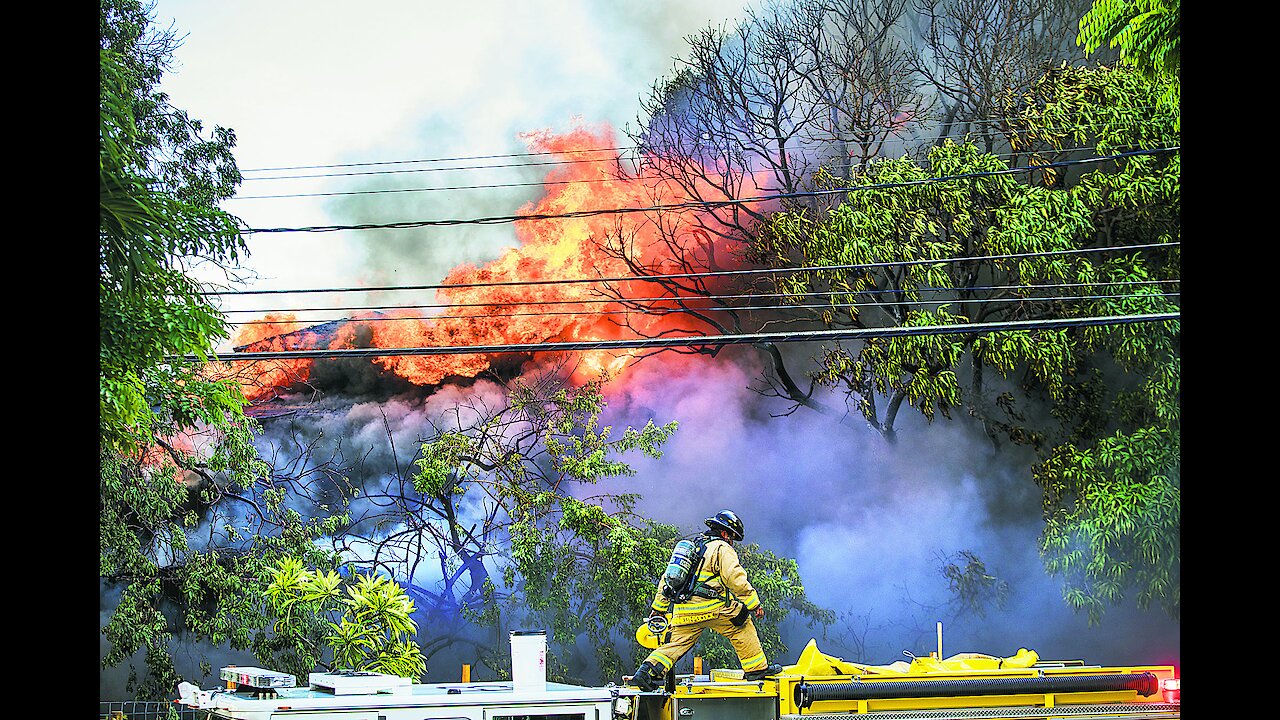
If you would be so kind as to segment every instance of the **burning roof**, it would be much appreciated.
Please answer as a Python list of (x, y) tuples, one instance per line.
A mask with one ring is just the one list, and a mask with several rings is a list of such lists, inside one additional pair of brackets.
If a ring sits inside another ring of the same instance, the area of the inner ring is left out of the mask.
[[(237, 351), (364, 347), (385, 348), (520, 344), (553, 341), (602, 340), (690, 333), (697, 331), (681, 315), (646, 313), (634, 303), (620, 302), (619, 296), (644, 297), (662, 289), (644, 279), (612, 284), (613, 295), (606, 295), (601, 283), (576, 283), (563, 280), (636, 276), (635, 267), (654, 274), (706, 270), (689, 262), (695, 248), (706, 258), (708, 235), (697, 229), (693, 210), (667, 214), (661, 227), (637, 213), (617, 217), (593, 215), (544, 221), (520, 220), (514, 224), (518, 245), (482, 266), (463, 264), (450, 271), (435, 296), (445, 309), (432, 315), (414, 309), (374, 313), (304, 327), (290, 316), (267, 316), (266, 321), (243, 326), (235, 339)], [(683, 202), (684, 198), (652, 175), (623, 176), (616, 157), (582, 162), (583, 149), (613, 146), (613, 131), (607, 127), (593, 131), (582, 127), (561, 136), (544, 131), (525, 135), (531, 150), (573, 160), (548, 172), (545, 197), (522, 208), (522, 214), (561, 214), (585, 209), (642, 207)], [(392, 355), (371, 359), (378, 366), (416, 385), (435, 385), (451, 377), (472, 378), (494, 367), (495, 356), (476, 354), (438, 355)], [(252, 400), (311, 377), (313, 360), (303, 359), (260, 362), (245, 392)], [(575, 356), (577, 380), (622, 373), (639, 353), (599, 350)]]

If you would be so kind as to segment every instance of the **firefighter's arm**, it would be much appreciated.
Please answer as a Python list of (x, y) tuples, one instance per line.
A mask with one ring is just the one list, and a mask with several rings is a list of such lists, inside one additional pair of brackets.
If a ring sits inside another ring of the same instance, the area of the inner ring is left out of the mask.
[(671, 601), (667, 599), (664, 593), (665, 583), (665, 577), (659, 579), (658, 587), (653, 601), (651, 605), (651, 610), (650, 617), (661, 614), (667, 613), (671, 611)]
[(725, 544), (720, 547), (720, 576), (726, 588), (741, 601), (748, 611), (756, 612), (758, 618), (762, 615), (761, 603), (757, 593), (749, 582), (745, 571), (742, 567), (736, 552), (732, 547)]

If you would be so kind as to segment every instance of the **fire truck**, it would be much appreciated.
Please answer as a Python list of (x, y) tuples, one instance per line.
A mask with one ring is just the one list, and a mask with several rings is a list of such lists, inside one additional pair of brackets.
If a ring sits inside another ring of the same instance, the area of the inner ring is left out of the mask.
[(885, 665), (863, 664), (824, 654), (812, 639), (794, 663), (772, 678), (744, 681), (742, 670), (712, 669), (703, 675), (695, 657), (694, 674), (668, 674), (665, 687), (646, 693), (623, 682), (591, 687), (549, 682), (545, 670), (545, 635), (532, 653), (519, 646), (530, 638), (512, 636), (512, 679), (508, 681), (417, 683), (392, 675), (352, 671), (311, 673), (305, 688), (291, 675), (260, 668), (226, 667), (219, 671), (227, 686), (205, 691), (184, 682), (177, 702), (209, 712), (207, 718), (223, 720), (954, 720), (1104, 719), (1151, 720), (1180, 717), (1180, 678), (1170, 665), (1098, 666), (1080, 660), (1050, 661), (1025, 648), (1008, 658), (968, 652), (942, 657), (940, 635), (938, 651)]

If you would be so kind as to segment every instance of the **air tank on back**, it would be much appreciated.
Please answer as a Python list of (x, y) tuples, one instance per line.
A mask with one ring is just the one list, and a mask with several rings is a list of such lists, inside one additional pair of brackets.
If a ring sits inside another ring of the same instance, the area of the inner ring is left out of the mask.
[(673, 594), (684, 586), (692, 573), (694, 564), (698, 560), (696, 556), (696, 544), (690, 540), (681, 540), (676, 545), (663, 575), (665, 593)]

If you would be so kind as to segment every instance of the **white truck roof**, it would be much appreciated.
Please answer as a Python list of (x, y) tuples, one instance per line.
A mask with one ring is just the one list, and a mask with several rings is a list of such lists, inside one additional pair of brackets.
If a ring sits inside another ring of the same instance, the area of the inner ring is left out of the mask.
[(496, 720), (541, 715), (590, 719), (611, 717), (610, 707), (619, 689), (608, 687), (590, 687), (546, 682), (542, 690), (515, 690), (509, 681), (421, 684), (390, 683), (383, 689), (378, 689), (379, 680), (367, 676), (326, 688), (324, 678), (312, 678), (312, 686), (307, 688), (246, 689), (201, 691), (181, 700), (188, 705), (211, 711), (212, 717), (228, 720), (283, 720), (293, 717), (315, 720)]

